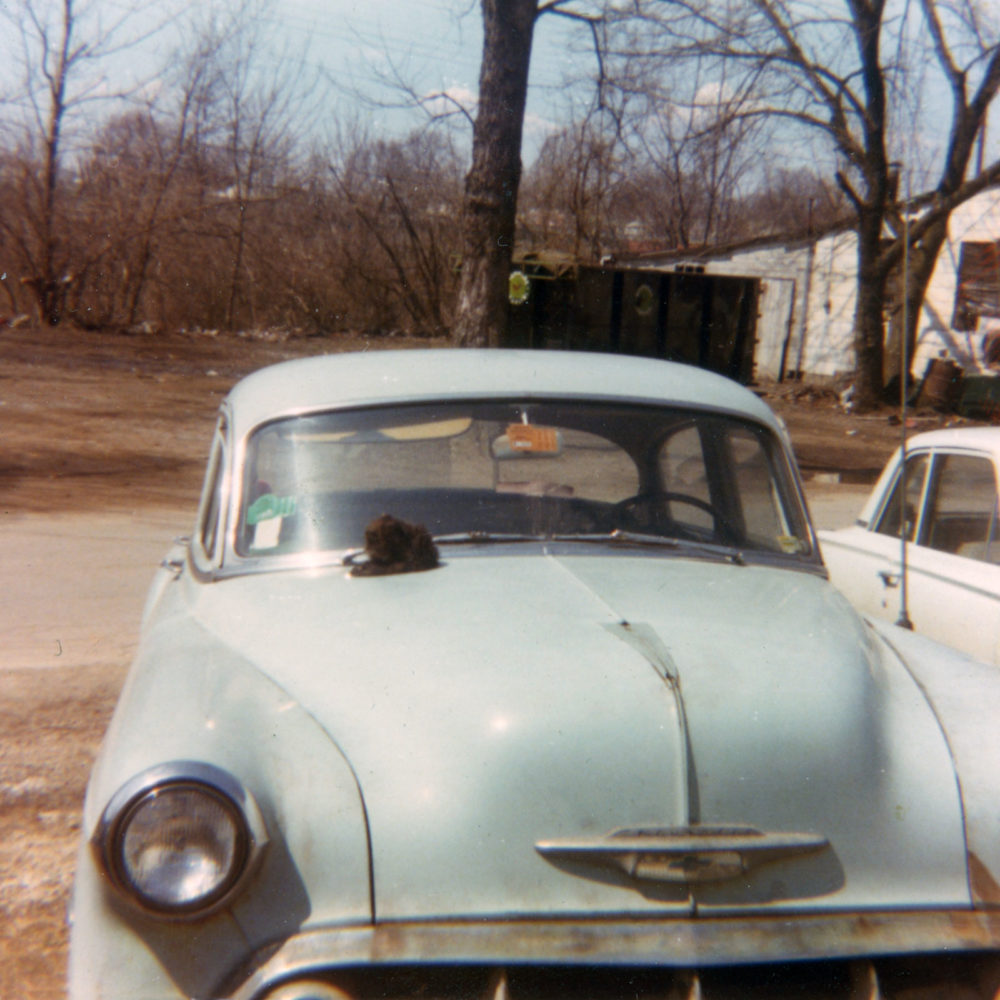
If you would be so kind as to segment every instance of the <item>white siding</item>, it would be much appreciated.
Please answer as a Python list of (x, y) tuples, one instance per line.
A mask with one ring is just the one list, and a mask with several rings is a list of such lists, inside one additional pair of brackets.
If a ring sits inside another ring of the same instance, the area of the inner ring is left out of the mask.
[(758, 302), (757, 341), (755, 349), (755, 371), (758, 376), (777, 378), (782, 369), (783, 359), (787, 368), (792, 359), (782, 357), (787, 353), (785, 342), (795, 335), (797, 281), (793, 278), (770, 275), (760, 283), (760, 296)]
[(960, 251), (962, 242), (987, 242), (1000, 240), (1000, 191), (993, 189), (985, 192), (954, 210), (949, 223), (949, 240), (941, 250), (929, 288), (917, 333), (917, 350), (913, 371), (918, 377), (923, 375), (927, 362), (943, 352), (967, 369), (975, 369), (982, 360), (981, 341), (986, 328), (997, 323), (989, 320), (982, 321), (978, 330), (971, 333), (950, 329), (954, 307)]
[(850, 372), (854, 366), (853, 332), (856, 296), (857, 252), (856, 235), (852, 232), (841, 232), (824, 237), (816, 242), (806, 315), (805, 346), (801, 368), (804, 373), (812, 375), (834, 376)]
[[(783, 355), (786, 374), (800, 369), (804, 374), (830, 376), (849, 373), (854, 367), (853, 330), (856, 296), (857, 245), (854, 231), (845, 231), (820, 237), (812, 247), (803, 242), (759, 245), (713, 257), (704, 256), (674, 263), (701, 265), (707, 273), (762, 278), (755, 359), (757, 375), (778, 377)], [(1000, 241), (1000, 190), (992, 188), (953, 211), (949, 227), (949, 239), (939, 255), (918, 328), (916, 356), (912, 366), (915, 375), (922, 376), (928, 362), (943, 352), (969, 370), (980, 362), (982, 336), (988, 321), (972, 334), (951, 330), (960, 250), (963, 241)]]

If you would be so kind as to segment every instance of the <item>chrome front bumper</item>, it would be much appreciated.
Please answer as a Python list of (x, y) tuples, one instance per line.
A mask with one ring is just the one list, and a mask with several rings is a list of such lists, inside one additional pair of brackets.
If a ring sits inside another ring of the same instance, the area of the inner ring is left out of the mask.
[[(366, 981), (379, 971), (428, 968), (484, 969), (541, 968), (572, 970), (659, 970), (697, 975), (699, 971), (736, 966), (774, 966), (790, 963), (865, 961), (878, 981), (870, 960), (920, 959), (924, 956), (947, 956), (996, 968), (1000, 987), (1000, 912), (933, 911), (899, 913), (871, 912), (859, 914), (631, 920), (524, 920), (410, 923), (386, 923), (371, 927), (333, 927), (306, 931), (277, 944), (237, 976), (223, 996), (236, 1000), (261, 1000), (279, 983), (312, 977), (336, 982), (360, 973)], [(361, 997), (368, 991), (345, 985), (343, 995)], [(866, 996), (881, 996), (877, 986)]]

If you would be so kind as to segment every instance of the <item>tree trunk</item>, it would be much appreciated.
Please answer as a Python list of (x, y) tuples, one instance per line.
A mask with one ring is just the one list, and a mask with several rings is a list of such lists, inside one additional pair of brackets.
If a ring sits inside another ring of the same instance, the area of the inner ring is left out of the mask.
[(240, 278), (243, 265), (243, 258), (245, 246), (246, 226), (246, 211), (248, 202), (240, 195), (237, 206), (237, 223), (234, 234), (236, 245), (234, 250), (226, 317), (226, 329), (231, 331), (236, 329), (236, 315), (240, 285)]
[(63, 0), (60, 45), (55, 54), (54, 69), (47, 74), (49, 97), (48, 115), (43, 138), (45, 150), (42, 185), (42, 202), (40, 208), (40, 256), (35, 290), (42, 321), (51, 327), (60, 323), (65, 293), (57, 255), (57, 214), (61, 163), (61, 135), (66, 106), (66, 89), (70, 58), (71, 37), (75, 26), (74, 0)]
[(460, 346), (498, 346), (506, 325), (508, 280), (515, 230), (516, 203), (521, 171), (520, 155), (533, 29), (539, 0), (482, 0), (484, 44), (479, 86), (479, 105), (473, 133), (472, 165), (466, 178), (463, 211), (462, 265), (453, 337)]
[(914, 356), (916, 352), (918, 328), (927, 289), (934, 271), (939, 253), (947, 237), (948, 219), (944, 217), (932, 225), (909, 252), (905, 261), (900, 260), (898, 264), (899, 272), (896, 280), (898, 290), (886, 345), (886, 363), (884, 375), (887, 384), (896, 376), (900, 376), (901, 345), (904, 334), (904, 301), (906, 309), (905, 337), (906, 351), (906, 378), (911, 378)]
[(886, 273), (879, 261), (882, 212), (862, 209), (858, 217), (858, 277), (855, 334), (856, 373), (854, 385), (854, 404), (859, 413), (873, 409), (881, 402), (883, 386), (884, 336), (883, 306), (886, 281)]

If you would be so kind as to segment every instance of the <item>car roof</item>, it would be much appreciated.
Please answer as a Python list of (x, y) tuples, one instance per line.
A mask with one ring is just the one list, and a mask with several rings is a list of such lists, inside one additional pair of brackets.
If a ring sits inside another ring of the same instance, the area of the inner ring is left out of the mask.
[(908, 450), (935, 448), (973, 449), (984, 452), (988, 452), (1000, 458), (1000, 427), (987, 426), (985, 427), (971, 427), (947, 428), (920, 433), (909, 438), (906, 444)]
[[(966, 450), (990, 455), (996, 465), (1000, 465), (1000, 427), (963, 427), (959, 428), (947, 428), (919, 433), (906, 439), (907, 455), (922, 451), (942, 449), (952, 451)], [(858, 514), (857, 523), (870, 526), (882, 504), (887, 490), (894, 476), (900, 457), (900, 450), (898, 447), (883, 468), (879, 478)]]
[(340, 353), (285, 362), (258, 371), (236, 384), (225, 400), (236, 439), (242, 437), (258, 425), (280, 417), (325, 409), (427, 400), (488, 398), (510, 396), (560, 397), (665, 403), (724, 411), (781, 429), (772, 412), (754, 393), (723, 376), (688, 365), (652, 359), (590, 352), (490, 349), (415, 349)]

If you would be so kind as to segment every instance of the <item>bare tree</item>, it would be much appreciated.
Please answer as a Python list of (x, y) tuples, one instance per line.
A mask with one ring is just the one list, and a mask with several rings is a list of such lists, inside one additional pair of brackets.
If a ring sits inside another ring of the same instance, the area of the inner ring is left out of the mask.
[(691, 52), (674, 67), (663, 50), (649, 45), (646, 17), (618, 7), (614, 33), (617, 40), (608, 55), (608, 88), (621, 91), (623, 137), (633, 154), (632, 169), (637, 196), (648, 198), (651, 229), (669, 246), (683, 248), (724, 241), (735, 236), (740, 224), (735, 212), (741, 197), (753, 183), (762, 158), (762, 123), (741, 113), (758, 99), (756, 73), (729, 73), (727, 64)]
[(484, 42), (479, 84), (479, 101), (473, 134), (472, 163), (466, 179), (463, 222), (462, 266), (453, 337), (462, 346), (497, 345), (505, 321), (507, 282), (514, 239), (517, 197), (521, 171), (521, 144), (532, 40), (540, 0), (482, 0)]
[(198, 157), (200, 140), (209, 127), (208, 119), (215, 82), (215, 60), (218, 40), (209, 36), (197, 39), (189, 50), (176, 53), (172, 62), (175, 67), (172, 106), (168, 106), (163, 127), (159, 125), (159, 117), (153, 108), (145, 111), (152, 120), (151, 135), (155, 141), (149, 152), (149, 163), (144, 172), (149, 179), (142, 202), (137, 208), (134, 223), (127, 231), (134, 235), (128, 281), (124, 290), (124, 322), (130, 326), (137, 321), (140, 306), (160, 239), (181, 219), (191, 218), (203, 202), (201, 189), (193, 199), (184, 191), (178, 195), (177, 187), (190, 188), (193, 162)]
[[(989, 107), (1000, 89), (1000, 24), (996, 23), (988, 36), (984, 18), (970, 0), (961, 0), (954, 4), (931, 0), (919, 0), (935, 59), (948, 85), (951, 109), (950, 133), (942, 152), (942, 162), (936, 182), (929, 185), (914, 202), (892, 212), (888, 220), (897, 238), (883, 252), (887, 265), (895, 269), (903, 291), (896, 295), (887, 350), (890, 357), (900, 357), (901, 338), (905, 337), (907, 359), (913, 359), (920, 311), (941, 248), (947, 238), (949, 216), (954, 207), (1000, 178), (1000, 161), (987, 166), (977, 163), (972, 177), (968, 177), (975, 148), (982, 152), (982, 139)], [(904, 242), (907, 250), (906, 269), (902, 268)], [(885, 366), (887, 375), (893, 373), (891, 364)], [(957, 54), (960, 50), (966, 53), (964, 61)]]
[(401, 326), (415, 333), (441, 333), (448, 325), (454, 282), (450, 249), (455, 245), (461, 194), (461, 173), (457, 153), (445, 133), (420, 129), (401, 141), (374, 140), (357, 134), (329, 164), (334, 185), (331, 198), (340, 208), (329, 229), (338, 252), (334, 264), (341, 281), (357, 288), (353, 316), (366, 315), (366, 326), (384, 329)]
[(273, 7), (268, 0), (243, 0), (226, 20), (210, 29), (217, 39), (216, 105), (218, 142), (216, 167), (226, 184), (216, 193), (221, 211), (228, 204), (228, 236), (230, 263), (224, 325), (232, 330), (243, 319), (255, 322), (253, 276), (249, 271), (248, 244), (253, 235), (255, 217), (260, 205), (280, 201), (286, 192), (281, 179), (289, 172), (297, 132), (308, 128), (308, 96), (311, 82), (304, 75), (305, 60), (270, 51), (266, 43), (264, 15)]
[(746, 221), (742, 235), (746, 237), (808, 235), (833, 228), (850, 218), (850, 210), (843, 193), (832, 178), (828, 178), (807, 167), (795, 169), (768, 165), (756, 189), (744, 198), (737, 210)]
[(622, 225), (615, 212), (623, 182), (623, 150), (614, 131), (608, 128), (600, 115), (588, 115), (584, 120), (547, 138), (525, 179), (524, 194), (519, 207), (519, 242), (545, 248), (562, 250), (582, 259), (599, 259), (604, 253), (616, 250)]
[(21, 0), (0, 10), (0, 20), (6, 21), (10, 35), (19, 44), (20, 100), (21, 117), (13, 122), (7, 118), (18, 176), (19, 210), (16, 214), (4, 213), (0, 220), (24, 270), (22, 280), (35, 299), (43, 322), (57, 324), (62, 316), (68, 289), (74, 279), (74, 263), (66, 238), (69, 192), (64, 170), (66, 130), (70, 118), (85, 107), (123, 95), (107, 86), (101, 71), (104, 61), (137, 44), (145, 35), (135, 30), (137, 7), (126, 7), (110, 21), (98, 15), (96, 2), (82, 3), (77, 0)]
[(574, 8), (570, 0), (481, 0), (484, 29), (483, 54), (480, 73), (478, 109), (473, 130), (472, 164), (466, 178), (463, 212), (462, 262), (453, 337), (462, 346), (484, 346), (498, 343), (506, 321), (507, 284), (514, 241), (517, 199), (521, 175), (521, 145), (533, 32), (537, 17), (548, 12), (589, 23), (594, 31), (601, 20)]
[(162, 90), (135, 109), (114, 117), (101, 126), (87, 149), (79, 153), (74, 201), (88, 232), (102, 234), (102, 239), (77, 252), (79, 263), (68, 303), (73, 319), (86, 325), (133, 327), (140, 318), (151, 276), (162, 273), (172, 256), (171, 244), (183, 235), (184, 225), (204, 217), (205, 193), (198, 163), (207, 155), (201, 145), (212, 124), (209, 118), (217, 69), (216, 40), (202, 35), (189, 50), (173, 53), (169, 70), (161, 74)]
[[(860, 409), (873, 406), (881, 399), (884, 376), (884, 303), (889, 275), (903, 253), (901, 239), (884, 244), (887, 223), (902, 231), (898, 206), (901, 144), (892, 124), (900, 109), (893, 97), (908, 95), (904, 74), (906, 49), (901, 32), (911, 30), (905, 18), (888, 15), (887, 0), (750, 0), (745, 4), (721, 6), (702, 0), (636, 0), (645, 25), (655, 25), (661, 46), (675, 59), (714, 60), (732, 74), (756, 77), (756, 99), (735, 112), (739, 118), (761, 118), (785, 129), (805, 129), (823, 136), (838, 158), (836, 178), (851, 207), (858, 238), (858, 284), (855, 328), (856, 400)], [(970, 151), (1000, 82), (1000, 54), (996, 38), (976, 34), (978, 44), (965, 64), (956, 63), (943, 26), (942, 11), (948, 9), (956, 32), (977, 24), (971, 3), (961, 0), (953, 6), (937, 0), (921, 0), (920, 8), (938, 60), (953, 89), (952, 120), (946, 147), (941, 150), (942, 178), (931, 195), (917, 202), (923, 213), (907, 233), (914, 249), (925, 239), (929, 257), (939, 247), (949, 212), (1000, 175), (1000, 164), (990, 165), (974, 180), (965, 180)]]

